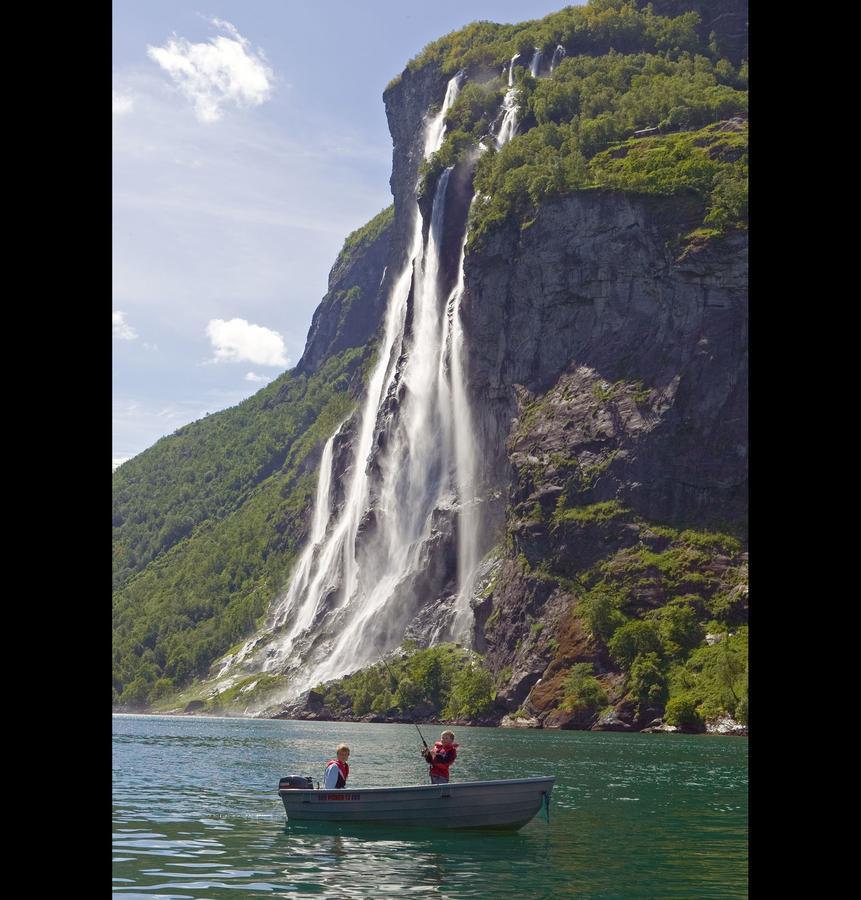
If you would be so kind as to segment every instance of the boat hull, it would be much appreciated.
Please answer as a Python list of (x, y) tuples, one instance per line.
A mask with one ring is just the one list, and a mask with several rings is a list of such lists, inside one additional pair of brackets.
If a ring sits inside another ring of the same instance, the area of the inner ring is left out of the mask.
[(397, 826), (422, 826), (436, 828), (476, 828), (517, 829), (528, 823), (541, 808), (546, 799), (548, 806), (555, 778), (545, 777), (483, 782), (472, 782), (381, 788), (326, 790), (281, 789), (279, 793), (283, 801), (289, 822), (370, 823)]

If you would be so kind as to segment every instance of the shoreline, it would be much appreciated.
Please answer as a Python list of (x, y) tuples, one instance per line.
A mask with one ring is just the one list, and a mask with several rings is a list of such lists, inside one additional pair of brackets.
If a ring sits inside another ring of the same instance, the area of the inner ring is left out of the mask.
[(376, 725), (390, 725), (394, 724), (461, 727), (484, 727), (489, 728), (540, 731), (575, 731), (601, 733), (632, 734), (679, 734), (699, 736), (749, 737), (748, 726), (739, 726), (743, 730), (733, 730), (723, 731), (707, 726), (705, 730), (694, 730), (671, 726), (638, 730), (634, 729), (602, 728), (568, 729), (556, 727), (509, 725), (469, 722), (454, 722), (401, 720), (333, 719), (300, 718), (277, 716), (273, 717), (226, 713), (221, 714), (177, 711), (160, 712), (144, 711), (120, 711), (112, 710), (112, 716), (125, 717), (155, 717), (211, 719), (239, 719), (255, 721), (325, 722)]

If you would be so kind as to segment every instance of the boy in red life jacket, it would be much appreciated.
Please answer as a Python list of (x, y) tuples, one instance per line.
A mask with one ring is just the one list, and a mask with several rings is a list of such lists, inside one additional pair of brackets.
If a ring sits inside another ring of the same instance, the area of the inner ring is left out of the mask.
[(326, 766), (324, 781), (324, 787), (327, 789), (339, 789), (345, 787), (349, 772), (349, 767), (347, 760), (350, 754), (350, 750), (348, 746), (344, 744), (340, 744), (336, 749), (337, 758), (329, 761)]
[(432, 750), (425, 749), (421, 753), (430, 765), (429, 773), (432, 784), (442, 784), (449, 783), (449, 768), (457, 757), (456, 749), (459, 745), (454, 743), (454, 734), (450, 731), (444, 731), (441, 735), (441, 739), (435, 743)]

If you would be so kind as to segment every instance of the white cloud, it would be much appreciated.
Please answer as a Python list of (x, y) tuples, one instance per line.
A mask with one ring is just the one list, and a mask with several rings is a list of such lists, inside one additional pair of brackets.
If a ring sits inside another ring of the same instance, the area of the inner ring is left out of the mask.
[(207, 324), (206, 332), (215, 350), (215, 362), (248, 361), (258, 365), (286, 367), (289, 362), (285, 355), (285, 346), (282, 336), (277, 332), (261, 326), (251, 324), (245, 319), (235, 318), (228, 321), (221, 319), (213, 319)]
[(124, 340), (135, 340), (138, 336), (136, 332), (124, 319), (125, 314), (121, 311), (112, 311), (112, 321), (113, 337)]
[(259, 375), (253, 372), (254, 371), (250, 371), (244, 376), (246, 381), (264, 383), (271, 381), (274, 376), (263, 375)]
[(233, 25), (220, 19), (214, 19), (211, 23), (231, 36), (220, 35), (205, 43), (193, 43), (175, 35), (162, 47), (147, 46), (148, 55), (170, 75), (182, 93), (193, 103), (198, 119), (203, 122), (215, 122), (223, 116), (222, 108), (230, 103), (238, 107), (259, 106), (271, 95), (273, 75), (261, 50), (253, 51), (248, 40), (242, 37)]
[[(214, 127), (202, 126), (161, 69), (147, 61), (149, 71), (127, 69), (115, 73), (114, 89), (135, 96), (134, 114), (113, 119), (113, 304), (134, 319), (143, 339), (145, 322), (137, 319), (143, 306), (189, 340), (204, 338), (203, 328), (209, 320), (239, 315), (252, 322), (268, 322), (284, 336), (286, 354), (296, 360), (302, 351), (312, 314), (327, 288), (326, 277), (345, 237), (391, 201), (388, 185), (391, 156), (390, 142), (372, 155), (363, 139), (342, 128), (340, 146), (355, 147), (357, 156), (335, 156), (328, 138), (319, 139), (320, 130), (298, 121), (283, 130), (267, 116), (226, 117)], [(145, 336), (165, 351), (168, 340), (156, 321), (149, 321)], [(334, 133), (332, 122), (325, 120), (324, 134)], [(278, 308), (278, 321), (268, 318)]]
[(131, 96), (121, 94), (116, 91), (112, 91), (112, 115), (119, 116), (127, 114), (133, 110), (134, 101)]
[(119, 466), (133, 457), (129, 456), (124, 457), (112, 457), (112, 472), (116, 470)]

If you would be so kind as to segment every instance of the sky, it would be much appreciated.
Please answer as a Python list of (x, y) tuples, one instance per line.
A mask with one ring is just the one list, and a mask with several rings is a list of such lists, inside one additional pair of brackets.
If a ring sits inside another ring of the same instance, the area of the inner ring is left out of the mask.
[(566, 6), (561, 0), (250, 0), (223, 2), (175, 0), (114, 0), (112, 11), (112, 379), (114, 468), (181, 426), (246, 399), (300, 360), (313, 312), (326, 291), (328, 273), (347, 234), (390, 204), (391, 145), (381, 91), (427, 43), (472, 21), (518, 22), (541, 17)]

